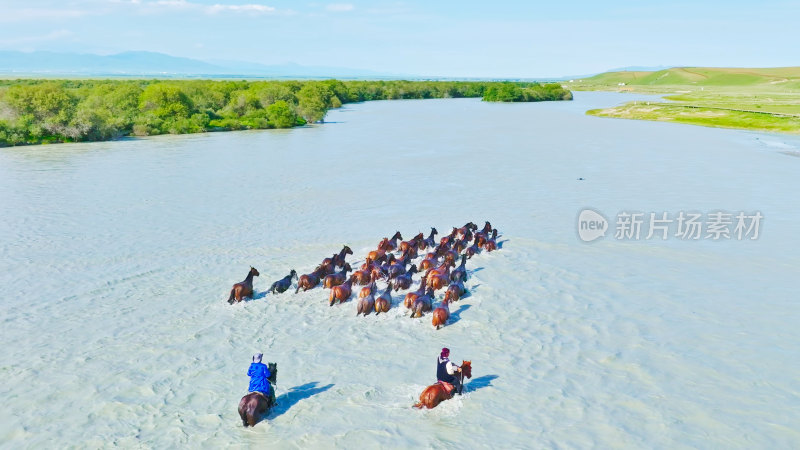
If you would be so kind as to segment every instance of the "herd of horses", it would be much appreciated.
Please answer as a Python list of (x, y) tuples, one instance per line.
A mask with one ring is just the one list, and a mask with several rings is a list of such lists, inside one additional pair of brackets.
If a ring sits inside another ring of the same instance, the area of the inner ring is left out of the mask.
[[(470, 222), (461, 227), (454, 227), (449, 234), (436, 241), (437, 229), (432, 227), (427, 239), (422, 232), (405, 242), (399, 230), (391, 238), (385, 237), (378, 244), (376, 249), (369, 251), (363, 263), (355, 271), (346, 258), (354, 252), (346, 245), (338, 252), (322, 260), (312, 272), (298, 276), (293, 268), (287, 276), (272, 283), (267, 292), (277, 295), (291, 289), (293, 280), (297, 280), (295, 293), (311, 290), (321, 285), (322, 289), (329, 289), (328, 302), (330, 306), (347, 302), (353, 295), (354, 287), (359, 286), (356, 316), (385, 313), (393, 307), (392, 291), (410, 290), (414, 275), (420, 274), (419, 288), (404, 295), (403, 304), (410, 312), (410, 318), (421, 317), (430, 311), (432, 324), (437, 329), (446, 325), (450, 317), (449, 303), (458, 301), (468, 292), (464, 284), (468, 277), (466, 262), (480, 252), (491, 252), (499, 249), (497, 241), (498, 231), (487, 220), (482, 228)], [(265, 413), (271, 406), (252, 392), (241, 399), (240, 414), (245, 425), (252, 424), (255, 416)], [(441, 382), (427, 387), (420, 396), (420, 402), (413, 406), (432, 408), (453, 395)], [(253, 278), (260, 275), (258, 270), (251, 266), (246, 278), (232, 287), (228, 300), (231, 305), (253, 295)], [(471, 379), (471, 361), (463, 361), (461, 375)], [(445, 290), (439, 305), (434, 308), (435, 297), (438, 290)], [(386, 284), (379, 294), (378, 282)]]
[[(347, 302), (359, 285), (356, 315), (364, 315), (386, 313), (394, 306), (392, 291), (409, 290), (414, 282), (414, 275), (421, 274), (419, 289), (405, 294), (403, 305), (411, 312), (410, 317), (421, 317), (426, 313), (431, 312), (433, 326), (438, 329), (446, 324), (450, 316), (449, 305), (463, 297), (468, 292), (464, 284), (468, 276), (466, 265), (468, 259), (483, 251), (490, 252), (498, 249), (497, 240), (498, 230), (487, 221), (482, 229), (470, 221), (462, 227), (454, 227), (449, 234), (436, 241), (437, 229), (432, 227), (427, 239), (422, 232), (405, 242), (399, 230), (391, 238), (385, 237), (378, 244), (376, 249), (368, 252), (364, 262), (356, 271), (346, 259), (347, 255), (353, 255), (352, 249), (346, 245), (338, 252), (324, 259), (309, 273), (298, 276), (293, 268), (288, 275), (273, 283), (267, 291), (276, 295), (291, 289), (293, 280), (297, 279), (295, 293), (311, 290), (321, 285), (322, 289), (329, 289), (328, 302), (330, 306)], [(260, 273), (252, 266), (246, 278), (232, 287), (228, 301), (232, 304), (253, 295), (253, 278)], [(434, 308), (436, 290), (446, 290), (440, 304)], [(379, 290), (378, 282), (386, 284)]]

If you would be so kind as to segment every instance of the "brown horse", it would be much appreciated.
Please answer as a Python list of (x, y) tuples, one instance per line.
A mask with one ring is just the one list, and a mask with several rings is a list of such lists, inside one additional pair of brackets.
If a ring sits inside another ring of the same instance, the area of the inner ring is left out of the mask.
[[(438, 383), (428, 386), (420, 395), (420, 401), (412, 406), (419, 409), (423, 407), (430, 409), (434, 408), (443, 401), (452, 398), (454, 393), (451, 387), (449, 391), (444, 384), (437, 382)], [(461, 384), (463, 388), (463, 381), (464, 377), (471, 379), (471, 361), (462, 361), (460, 376)]]
[(414, 302), (412, 306), (412, 311), (411, 318), (417, 317), (422, 317), (423, 313), (428, 312), (432, 310), (432, 303), (434, 295), (433, 289), (429, 289), (426, 294), (419, 296)]
[(437, 271), (431, 271), (427, 279), (428, 287), (435, 291), (443, 288), (449, 284), (450, 278), (450, 267), (446, 266), (444, 274)]
[(497, 245), (496, 241), (498, 230), (493, 228), (492, 232), (492, 236), (488, 239), (484, 245), (484, 248), (488, 253), (497, 249)]
[(420, 264), (420, 270), (427, 270), (438, 264), (438, 259), (433, 252), (429, 252)]
[(320, 282), (320, 278), (327, 275), (327, 269), (321, 265), (316, 268), (314, 272), (307, 274), (301, 275), (298, 281), (297, 286), (295, 293), (298, 293), (301, 288), (302, 288), (304, 292), (317, 286)]
[(341, 285), (332, 287), (329, 297), (329, 306), (332, 306), (337, 300), (342, 303), (349, 299), (351, 295), (352, 291), (352, 278)]
[(420, 233), (409, 241), (402, 241), (399, 246), (400, 252), (406, 252), (409, 248), (414, 247), (418, 249), (419, 243), (424, 237), (423, 233)]
[(424, 275), (421, 279), (420, 285), (418, 290), (414, 292), (407, 293), (404, 299), (404, 306), (410, 310), (413, 306), (414, 302), (421, 296), (425, 294), (426, 286), (426, 278)]
[(274, 294), (277, 293), (283, 293), (291, 287), (291, 280), (297, 277), (296, 270), (292, 269), (289, 275), (273, 283), (268, 291)]
[(445, 293), (445, 300), (450, 301), (457, 301), (466, 293), (466, 289), (462, 281), (458, 281), (450, 284), (450, 285)]
[[(382, 242), (383, 243), (379, 244), (379, 248), (368, 253), (367, 259), (371, 261), (377, 261), (382, 259), (386, 257), (387, 250), (385, 248), (381, 248), (381, 245), (385, 245), (382, 240)], [(385, 241), (388, 242), (387, 238)]]
[(277, 363), (268, 363), (268, 367), (270, 371), (269, 381), (273, 386), (269, 398), (258, 392), (252, 392), (246, 395), (241, 399), (238, 407), (238, 411), (244, 427), (253, 426), (266, 416), (269, 410), (275, 405), (274, 384), (276, 383), (277, 371)]
[(360, 314), (364, 314), (364, 316), (369, 315), (372, 311), (375, 305), (374, 291), (371, 291), (368, 295), (359, 299), (357, 307), (357, 316)]
[(388, 312), (392, 305), (391, 296), (392, 284), (390, 281), (388, 286), (385, 290), (374, 302), (374, 307), (377, 314), (384, 312), (384, 313)]
[(377, 275), (373, 274), (370, 283), (366, 286), (361, 289), (358, 295), (359, 298), (363, 298), (368, 296), (372, 294), (376, 291), (376, 281), (378, 277)]
[(253, 293), (253, 276), (259, 276), (259, 272), (251, 266), (248, 274), (242, 282), (234, 284), (231, 290), (228, 301), (229, 305), (235, 302), (240, 302), (245, 297), (252, 297)]
[(433, 310), (432, 317), (432, 323), (434, 327), (438, 330), (442, 326), (446, 325), (447, 320), (449, 320), (450, 314), (449, 307), (448, 303), (449, 301), (446, 297), (440, 306)]
[(349, 263), (344, 263), (344, 266), (340, 272), (328, 275), (323, 279), (323, 288), (331, 288), (343, 284), (347, 278), (347, 272), (352, 270)]
[(459, 256), (459, 252), (456, 251), (451, 249), (452, 250), (447, 250), (444, 254), (444, 259), (446, 263), (453, 265), (451, 266), (455, 266), (455, 262)]

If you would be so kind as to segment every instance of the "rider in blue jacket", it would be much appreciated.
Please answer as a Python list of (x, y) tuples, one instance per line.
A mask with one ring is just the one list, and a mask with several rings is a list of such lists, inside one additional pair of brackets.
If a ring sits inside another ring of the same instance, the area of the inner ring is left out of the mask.
[(263, 355), (262, 353), (258, 353), (253, 356), (252, 362), (247, 373), (250, 378), (249, 391), (252, 392), (261, 392), (266, 398), (270, 398), (271, 387), (268, 379), (271, 374), (268, 367), (261, 362)]

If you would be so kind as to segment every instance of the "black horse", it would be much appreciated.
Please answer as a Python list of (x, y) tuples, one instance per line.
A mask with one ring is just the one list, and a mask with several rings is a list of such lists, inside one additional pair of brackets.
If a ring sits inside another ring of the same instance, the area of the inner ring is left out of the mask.
[(291, 287), (292, 279), (298, 277), (296, 272), (293, 268), (289, 275), (277, 281), (272, 284), (268, 291), (274, 294), (277, 293), (283, 293)]

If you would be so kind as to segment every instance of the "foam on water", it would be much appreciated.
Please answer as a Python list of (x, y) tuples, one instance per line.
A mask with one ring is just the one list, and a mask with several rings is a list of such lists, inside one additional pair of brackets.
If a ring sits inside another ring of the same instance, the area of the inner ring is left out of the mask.
[[(575, 102), (503, 105), (461, 100), (369, 102), (329, 113), (330, 124), (293, 130), (162, 137), (106, 143), (0, 149), (0, 273), (2, 329), (0, 443), (12, 447), (173, 447), (274, 446), (294, 448), (456, 447), (695, 447), (786, 448), (800, 446), (799, 313), (795, 286), (800, 215), (791, 194), (800, 188), (797, 159), (781, 154), (783, 146), (764, 146), (756, 137), (799, 148), (796, 138), (667, 124), (585, 117), (583, 111), (633, 98), (603, 93), (577, 93)], [(503, 249), (468, 261), (470, 295), (451, 306), (451, 322), (437, 332), (425, 318), (409, 319), (401, 303), (405, 292), (393, 293), (394, 308), (387, 314), (356, 317), (356, 300), (328, 307), (326, 290), (271, 295), (265, 289), (293, 268), (303, 275), (346, 242), (357, 253), (347, 259), (360, 262), (382, 237), (400, 229), (404, 236), (488, 219), (501, 230)], [(584, 206), (613, 217), (618, 211), (761, 211), (765, 218), (759, 240), (622, 242), (607, 238), (587, 245), (577, 238), (575, 219)], [(278, 406), (254, 429), (242, 429), (236, 408), (247, 387), (250, 356), (257, 350), (279, 365)], [(466, 383), (465, 394), (428, 411), (411, 409), (423, 387), (435, 381), (435, 360), (441, 346), (451, 347), (453, 360), (472, 359), (474, 378)], [(254, 300), (231, 306), (225, 301), (231, 285), (243, 279), (250, 264), (259, 269)]]

